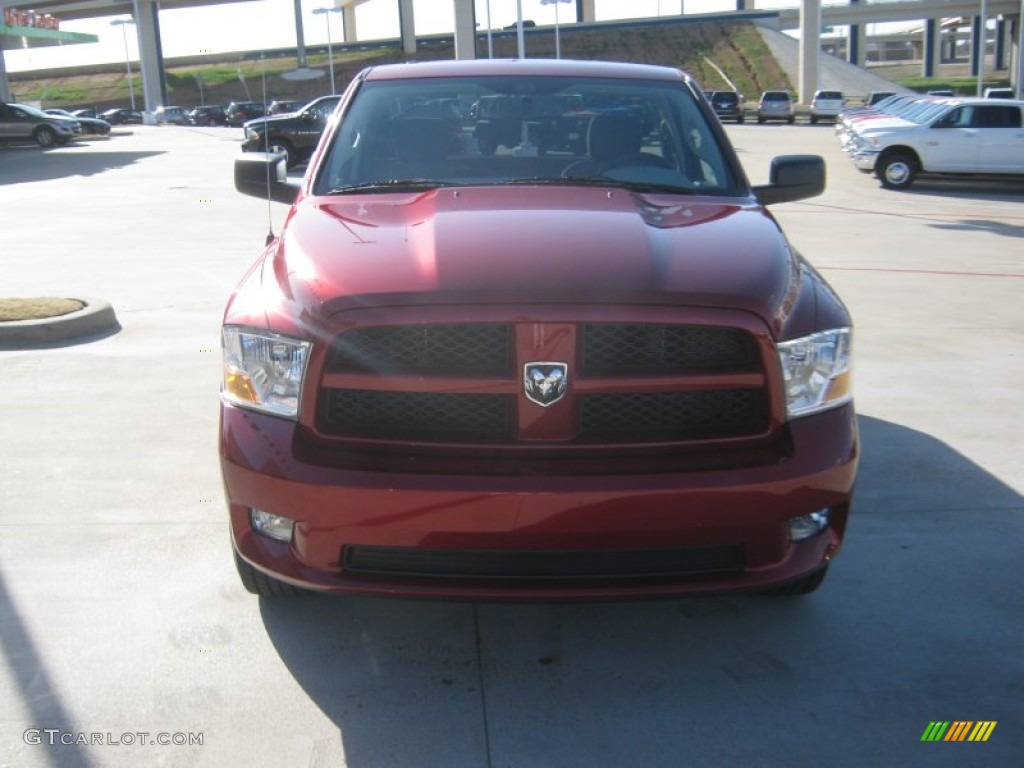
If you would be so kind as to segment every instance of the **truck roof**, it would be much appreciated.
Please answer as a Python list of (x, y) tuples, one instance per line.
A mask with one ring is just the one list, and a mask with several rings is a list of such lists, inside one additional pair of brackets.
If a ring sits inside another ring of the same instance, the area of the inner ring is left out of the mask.
[(479, 60), (450, 60), (381, 65), (364, 70), (364, 78), (371, 80), (463, 76), (531, 76), (562, 75), (576, 77), (585, 76), (611, 78), (654, 80), (681, 82), (689, 76), (675, 68), (652, 65), (615, 62), (537, 59), (483, 59)]

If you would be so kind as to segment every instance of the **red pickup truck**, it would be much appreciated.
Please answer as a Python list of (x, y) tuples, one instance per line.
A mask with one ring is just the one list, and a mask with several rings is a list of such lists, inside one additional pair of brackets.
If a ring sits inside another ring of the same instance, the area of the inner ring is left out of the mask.
[[(764, 205), (815, 196), (824, 188), (824, 163), (816, 156), (776, 157), (769, 184), (751, 188), (722, 128), (694, 82), (679, 70), (634, 64), (525, 60), (432, 62), (369, 68), (351, 81), (300, 183), (287, 178), (282, 157), (248, 152), (235, 161), (238, 190), (292, 205), (284, 225), (242, 280), (224, 312), (220, 454), (238, 572), (245, 587), (258, 595), (286, 595), (306, 590), (464, 599), (550, 599), (670, 596), (729, 591), (810, 592), (819, 585), (841, 541), (850, 507), (858, 454), (857, 426), (851, 398), (851, 320), (839, 297), (791, 246)], [(494, 97), (517, 100), (518, 143), (480, 151), (472, 105)], [(569, 103), (586, 108), (586, 142), (559, 141), (560, 108)]]

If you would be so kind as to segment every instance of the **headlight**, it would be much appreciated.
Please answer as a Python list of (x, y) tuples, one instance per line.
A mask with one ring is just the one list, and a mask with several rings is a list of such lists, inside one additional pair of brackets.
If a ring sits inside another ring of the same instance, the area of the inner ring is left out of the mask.
[(259, 140), (260, 136), (259, 132), (252, 128), (246, 127), (245, 132), (246, 139), (255, 141)]
[(851, 329), (840, 328), (781, 343), (777, 347), (784, 378), (787, 414), (792, 418), (819, 412), (844, 404), (852, 399), (851, 372)]
[(223, 381), (222, 396), (227, 402), (295, 420), (297, 416), (301, 391), (310, 349), (310, 342), (301, 341), (264, 331), (251, 331), (227, 325), (222, 331)]

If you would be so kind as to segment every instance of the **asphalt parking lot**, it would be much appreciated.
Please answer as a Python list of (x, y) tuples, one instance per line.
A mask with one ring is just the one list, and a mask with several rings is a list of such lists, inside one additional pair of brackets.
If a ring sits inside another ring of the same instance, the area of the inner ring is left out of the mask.
[[(827, 126), (728, 126), (752, 181), (765, 181), (771, 155), (810, 152), (826, 156), (830, 181), (824, 196), (775, 208), (788, 234), (842, 295), (855, 317), (856, 389), (864, 448), (847, 542), (821, 591), (800, 600), (737, 596), (654, 602), (506, 605), (315, 597), (280, 602), (245, 594), (232, 565), (216, 452), (220, 312), (230, 291), (264, 243), (270, 209), (277, 228), (285, 208), (241, 196), (232, 187), (232, 161), (242, 135), (238, 129), (138, 127), (114, 137), (45, 152), (33, 147), (0, 147), (0, 296), (100, 296), (113, 304), (122, 329), (87, 343), (0, 352), (4, 387), (0, 482), (0, 766), (349, 766), (353, 768), (658, 768), (670, 766), (1013, 766), (1024, 756), (1024, 498), (1024, 334), (1020, 299), (1024, 285), (1024, 189), (1021, 185), (921, 182), (906, 193), (887, 192), (849, 165)], [(997, 721), (985, 743), (923, 743), (921, 734), (934, 721)]]

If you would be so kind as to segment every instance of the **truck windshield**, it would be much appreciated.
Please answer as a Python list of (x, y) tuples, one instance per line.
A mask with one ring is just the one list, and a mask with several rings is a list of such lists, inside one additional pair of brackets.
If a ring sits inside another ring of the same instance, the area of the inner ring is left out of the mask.
[(595, 78), (487, 76), (368, 81), (362, 84), (347, 108), (314, 181), (314, 195), (380, 192), (436, 181), (437, 186), (475, 186), (528, 182), (578, 184), (606, 178), (617, 185), (691, 194), (742, 195), (744, 190), (695, 98), (682, 83)]

